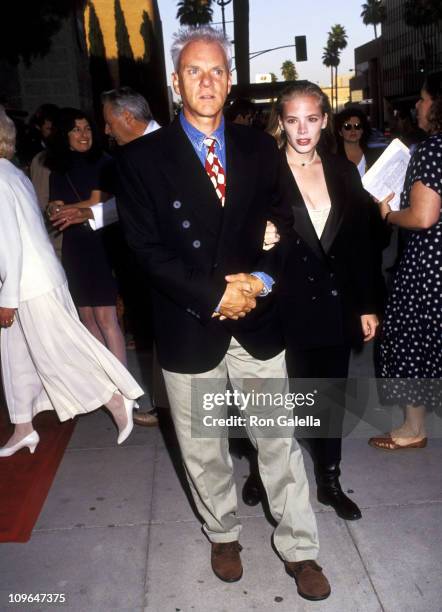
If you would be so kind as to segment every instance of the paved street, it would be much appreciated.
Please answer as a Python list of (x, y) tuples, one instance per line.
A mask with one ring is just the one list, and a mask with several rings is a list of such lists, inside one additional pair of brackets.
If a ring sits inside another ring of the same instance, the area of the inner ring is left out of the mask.
[[(361, 505), (363, 519), (350, 524), (338, 519), (333, 511), (319, 505), (311, 494), (319, 528), (321, 549), (320, 560), (332, 584), (332, 595), (322, 603), (311, 603), (299, 598), (293, 581), (285, 574), (283, 566), (270, 546), (272, 528), (261, 507), (250, 508), (238, 502), (243, 525), (242, 535), (244, 575), (241, 581), (230, 585), (219, 581), (210, 570), (210, 549), (180, 482), (181, 474), (176, 446), (165, 413), (162, 420), (168, 448), (159, 429), (136, 428), (124, 447), (117, 447), (115, 429), (107, 415), (100, 411), (88, 417), (80, 418), (30, 542), (26, 544), (2, 544), (0, 550), (0, 609), (97, 611), (202, 612), (296, 611), (353, 612), (436, 612), (441, 610), (442, 540), (441, 520), (442, 506), (442, 441), (433, 438), (426, 449), (389, 454), (368, 447), (363, 429), (344, 443), (342, 484)], [(9, 593), (66, 593), (65, 605), (8, 605)], [(235, 459), (236, 482), (241, 486), (247, 472), (246, 460)], [(131, 370), (140, 377), (137, 355), (131, 353)], [(304, 452), (309, 478), (312, 483), (312, 466), (308, 453)], [(353, 363), (353, 373), (364, 370), (363, 358)]]

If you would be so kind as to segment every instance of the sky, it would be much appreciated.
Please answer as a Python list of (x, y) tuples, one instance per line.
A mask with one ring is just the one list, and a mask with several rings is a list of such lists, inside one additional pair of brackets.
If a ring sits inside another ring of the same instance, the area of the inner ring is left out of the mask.
[[(374, 39), (373, 27), (364, 25), (360, 16), (362, 8), (362, 0), (313, 0), (249, 0), (249, 24), (250, 52), (286, 45), (293, 44), (295, 35), (305, 35), (307, 39), (307, 48), (308, 62), (296, 63), (299, 78), (310, 80), (324, 86), (328, 86), (330, 82), (330, 70), (322, 66), (322, 53), (328, 37), (328, 32), (332, 26), (339, 23), (344, 26), (348, 35), (348, 46), (342, 51), (339, 72), (343, 74), (354, 68), (354, 48)], [(295, 61), (295, 48), (290, 48), (270, 52), (250, 61), (250, 74), (251, 82), (255, 82), (255, 74), (273, 72), (282, 80), (280, 69), (283, 62), (288, 59)], [(166, 67), (169, 85), (172, 66), (169, 53), (173, 34), (180, 26), (176, 18), (177, 0), (157, 0), (162, 21), (166, 58)], [(216, 27), (221, 28), (221, 9), (214, 0), (212, 4), (214, 9), (213, 22), (220, 22)], [(232, 20), (232, 3), (225, 7), (226, 21)], [(227, 23), (226, 28), (229, 37), (233, 39), (233, 23)]]

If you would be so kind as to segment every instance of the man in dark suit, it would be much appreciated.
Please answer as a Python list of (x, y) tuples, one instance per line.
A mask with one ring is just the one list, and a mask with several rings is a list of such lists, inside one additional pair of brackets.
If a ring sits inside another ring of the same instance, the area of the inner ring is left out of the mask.
[[(266, 220), (273, 219), (282, 235), (290, 230), (292, 220), (288, 203), (279, 187), (280, 159), (273, 138), (249, 128), (224, 123), (222, 111), (230, 86), (230, 44), (219, 31), (207, 27), (179, 31), (171, 50), (174, 63), (173, 86), (182, 99), (183, 111), (173, 124), (125, 145), (118, 158), (123, 191), (118, 210), (127, 238), (145, 270), (152, 294), (155, 339), (171, 406), (171, 410), (192, 494), (204, 524), (203, 529), (212, 545), (212, 568), (220, 579), (231, 582), (242, 578), (239, 541), (240, 525), (225, 423), (228, 402), (221, 402), (228, 376), (235, 391), (253, 443), (257, 446), (262, 476), (275, 522), (274, 543), (289, 572), (296, 579), (300, 595), (310, 599), (323, 599), (330, 594), (330, 585), (315, 561), (318, 545), (315, 519), (309, 501), (307, 481), (301, 452), (293, 434), (295, 428), (279, 426), (277, 419), (288, 415), (284, 406), (249, 403), (239, 394), (248, 391), (284, 395), (288, 390), (282, 338), (271, 292), (280, 266), (280, 245), (268, 251), (262, 249)], [(256, 424), (256, 416), (262, 417), (264, 424)]]

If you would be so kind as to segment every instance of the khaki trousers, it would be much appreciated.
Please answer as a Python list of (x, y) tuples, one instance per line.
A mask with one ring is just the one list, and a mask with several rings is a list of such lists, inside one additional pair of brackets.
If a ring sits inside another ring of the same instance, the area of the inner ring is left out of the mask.
[[(212, 370), (199, 374), (182, 374), (163, 370), (172, 415), (191, 491), (198, 510), (204, 521), (203, 529), (211, 542), (223, 543), (238, 540), (241, 528), (237, 513), (237, 494), (233, 476), (233, 466), (228, 445), (227, 427), (221, 427), (213, 433), (208, 427), (201, 430), (213, 437), (201, 437), (195, 424), (201, 424), (208, 413), (212, 418), (227, 418), (227, 405), (214, 405), (208, 412), (202, 400), (202, 393), (224, 393), (228, 376), (234, 390), (247, 393), (252, 389), (284, 394), (289, 393), (284, 352), (265, 362), (253, 358), (234, 338), (229, 348), (220, 364)], [(276, 419), (281, 414), (288, 415), (284, 407), (249, 405), (240, 413), (246, 420), (247, 433), (258, 452), (259, 471), (267, 494), (272, 515), (277, 523), (273, 536), (275, 546), (284, 561), (298, 561), (316, 558), (319, 550), (316, 521), (309, 499), (309, 489), (302, 454), (294, 435), (294, 428), (274, 426), (270, 428), (253, 425), (249, 419), (253, 416)]]

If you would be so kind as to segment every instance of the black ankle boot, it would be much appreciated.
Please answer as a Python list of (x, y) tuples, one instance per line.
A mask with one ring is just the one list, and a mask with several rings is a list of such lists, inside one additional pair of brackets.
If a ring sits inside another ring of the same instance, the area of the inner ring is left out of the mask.
[(246, 480), (242, 490), (242, 498), (245, 504), (249, 506), (256, 506), (262, 501), (263, 497), (263, 488), (259, 474), (256, 474), (252, 471)]
[(331, 506), (335, 510), (337, 515), (345, 520), (357, 520), (361, 518), (361, 512), (357, 505), (347, 496), (343, 493), (339, 480), (340, 472), (339, 463), (317, 466), (316, 470), (317, 490), (317, 498), (320, 503)]

